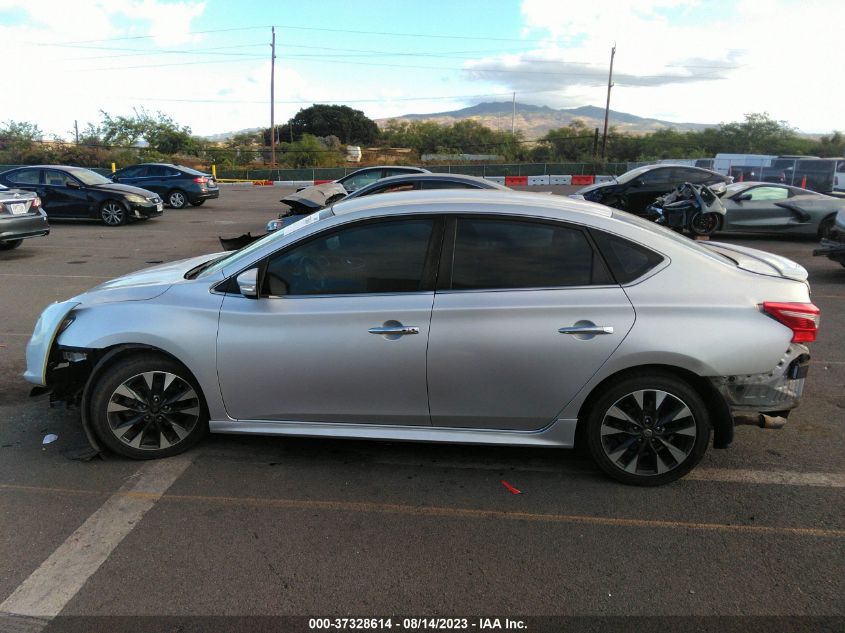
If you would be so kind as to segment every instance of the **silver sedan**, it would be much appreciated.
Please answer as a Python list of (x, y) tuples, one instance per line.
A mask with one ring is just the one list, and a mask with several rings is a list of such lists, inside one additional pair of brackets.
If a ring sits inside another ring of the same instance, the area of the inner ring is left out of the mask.
[(819, 312), (810, 300), (805, 270), (790, 260), (753, 249), (693, 241), (631, 215), (596, 204), (555, 196), (501, 191), (429, 191), (360, 198), (325, 209), (237, 251), (174, 262), (111, 281), (43, 311), (28, 345), (26, 379), (60, 399), (80, 399), (83, 422), (94, 444), (133, 458), (167, 457), (190, 448), (208, 432), (559, 447), (586, 442), (599, 467), (626, 484), (656, 485), (680, 478), (698, 462), (711, 442), (720, 449), (730, 445), (737, 421), (777, 427), (799, 402), (809, 361), (807, 343), (815, 339)]
[(845, 200), (792, 186), (765, 182), (744, 182), (729, 185), (721, 200), (727, 210), (718, 230), (728, 232), (758, 232), (816, 236), (820, 238), (829, 238), (837, 212), (845, 208)]

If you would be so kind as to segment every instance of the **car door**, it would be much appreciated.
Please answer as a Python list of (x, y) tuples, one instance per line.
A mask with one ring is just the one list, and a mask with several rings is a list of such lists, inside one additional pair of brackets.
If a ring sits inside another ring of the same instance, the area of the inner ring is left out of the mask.
[(430, 425), (426, 379), (426, 352), (433, 295), (435, 262), (442, 239), (442, 220), (433, 216), (410, 216), (382, 221), (361, 221), (326, 231), (268, 257), (263, 267), (262, 296), (255, 300), (232, 294), (225, 296), (220, 315), (217, 350), (220, 387), (228, 414), (235, 419), (405, 425)]
[(49, 217), (86, 217), (90, 215), (89, 211), (88, 196), (84, 185), (74, 177), (62, 171), (53, 169), (43, 169), (43, 185), (42, 204)]
[(675, 184), (672, 179), (672, 168), (666, 167), (661, 167), (646, 172), (636, 179), (629, 183), (624, 195), (627, 200), (626, 210), (633, 213), (642, 214), (651, 203), (659, 196), (671, 191)]
[(140, 181), (144, 179), (147, 173), (148, 165), (137, 165), (135, 166), (128, 167), (116, 173), (113, 179), (115, 182), (137, 186)]
[(432, 425), (441, 427), (535, 430), (547, 426), (611, 355), (634, 325), (634, 309), (621, 288), (614, 283), (584, 229), (560, 223), (495, 216), (461, 216), (448, 226), (443, 262), (452, 262), (451, 268), (441, 267), (433, 309), (428, 354), (428, 382)]
[(38, 194), (43, 199), (44, 188), (41, 179), (41, 169), (37, 168), (23, 168), (11, 172), (5, 176), (8, 186), (33, 192)]
[(137, 181), (135, 185), (144, 189), (154, 192), (163, 198), (169, 187), (169, 181), (173, 179), (170, 176), (174, 170), (162, 165), (147, 165), (145, 176)]
[[(787, 204), (791, 193), (787, 187), (774, 185), (762, 185), (747, 189), (726, 201), (726, 227), (733, 230), (750, 231), (777, 231), (792, 228), (799, 222), (799, 218), (795, 211), (778, 204)], [(751, 197), (746, 200), (737, 200), (746, 195)]]

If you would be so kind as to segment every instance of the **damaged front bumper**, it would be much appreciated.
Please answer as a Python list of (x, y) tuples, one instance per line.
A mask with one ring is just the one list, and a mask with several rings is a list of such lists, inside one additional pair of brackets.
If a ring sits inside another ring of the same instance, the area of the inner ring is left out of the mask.
[[(822, 248), (813, 250), (813, 256), (825, 256), (829, 259), (838, 263), (845, 264), (845, 241), (837, 241), (829, 239), (822, 239), (820, 244)], [(843, 233), (838, 233), (837, 236), (843, 236)]]
[(758, 374), (714, 377), (710, 379), (716, 389), (724, 398), (736, 423), (741, 424), (753, 423), (764, 428), (779, 428), (783, 426), (790, 411), (799, 405), (809, 367), (810, 356), (807, 346), (793, 343), (785, 352), (777, 364), (770, 372)]

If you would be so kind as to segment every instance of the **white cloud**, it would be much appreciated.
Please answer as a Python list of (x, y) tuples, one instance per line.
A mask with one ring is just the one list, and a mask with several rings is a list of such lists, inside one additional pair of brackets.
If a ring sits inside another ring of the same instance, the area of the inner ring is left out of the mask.
[[(681, 121), (715, 122), (740, 119), (745, 112), (766, 111), (807, 131), (824, 131), (845, 127), (840, 105), (845, 97), (845, 89), (836, 74), (836, 53), (841, 46), (841, 25), (845, 9), (840, 0), (818, 0), (814, 2), (744, 0), (735, 5), (734, 10), (686, 0), (642, 0), (575, 2), (552, 0), (523, 0), (522, 9), (526, 36), (545, 38), (534, 51), (520, 55), (483, 59), (468, 63), (466, 67), (530, 71), (519, 74), (473, 71), (472, 76), (516, 91), (555, 90), (524, 100), (561, 106), (584, 105), (585, 95), (593, 105), (604, 104), (610, 48), (617, 43), (612, 101), (613, 109)], [(564, 62), (559, 65), (527, 61), (536, 59)]]

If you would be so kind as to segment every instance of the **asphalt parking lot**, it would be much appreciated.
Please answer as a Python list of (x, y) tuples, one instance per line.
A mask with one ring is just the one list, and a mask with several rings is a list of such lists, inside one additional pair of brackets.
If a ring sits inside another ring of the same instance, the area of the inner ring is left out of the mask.
[[(811, 346), (813, 360), (802, 405), (779, 432), (741, 426), (730, 450), (712, 450), (687, 478), (656, 490), (625, 487), (603, 477), (585, 457), (572, 451), (215, 436), (187, 455), (146, 465), (113, 456), (82, 463), (67, 456), (85, 443), (75, 413), (28, 398), (29, 387), (22, 379), (25, 345), (39, 312), (51, 301), (64, 299), (105, 280), (156, 263), (220, 250), (217, 238), (259, 231), (280, 209), (280, 188), (232, 186), (204, 207), (165, 211), (164, 217), (115, 229), (92, 223), (54, 223), (50, 237), (27, 240), (21, 248), (0, 255), (0, 612), (12, 611), (41, 594), (49, 616), (435, 615), (714, 616), (845, 616), (845, 450), (845, 267), (811, 255), (813, 240), (728, 238), (794, 259), (809, 269), (814, 301), (822, 310), (820, 339)], [(87, 565), (61, 576), (61, 557), (90, 546)], [(793, 629), (826, 630), (842, 620), (797, 620)], [(106, 519), (114, 503), (122, 503), (119, 526)], [(720, 336), (720, 332), (689, 332), (690, 337)], [(42, 446), (42, 438), (51, 432), (59, 440)], [(523, 492), (510, 494), (502, 479)]]

